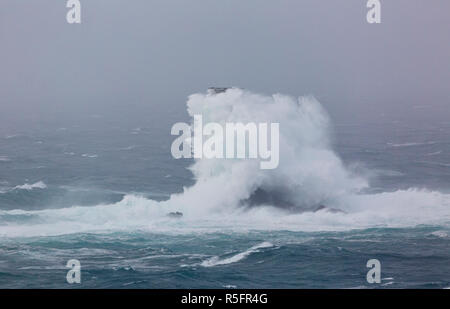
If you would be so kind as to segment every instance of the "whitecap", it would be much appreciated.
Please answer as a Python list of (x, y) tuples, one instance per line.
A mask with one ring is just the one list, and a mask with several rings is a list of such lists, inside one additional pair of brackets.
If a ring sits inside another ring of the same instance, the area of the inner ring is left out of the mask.
[(134, 149), (138, 146), (135, 145), (131, 145), (131, 146), (119, 148), (118, 150), (121, 151), (133, 150)]
[(446, 238), (448, 237), (448, 233), (444, 231), (440, 230), (436, 231), (435, 231), (431, 233), (431, 235), (439, 238)]
[(267, 248), (275, 246), (272, 243), (268, 242), (263, 242), (261, 243), (256, 245), (243, 252), (237, 254), (227, 258), (221, 259), (217, 256), (215, 256), (207, 260), (203, 261), (200, 265), (204, 267), (211, 267), (221, 265), (225, 265), (238, 262), (244, 259), (253, 253), (261, 251), (259, 249)]
[(19, 185), (13, 188), (13, 190), (25, 190), (42, 189), (46, 189), (47, 187), (47, 186), (44, 182), (40, 181), (37, 182), (32, 184), (30, 184), (26, 183), (22, 185)]
[(92, 158), (96, 158), (99, 156), (96, 154), (82, 154), (82, 157)]
[(437, 141), (430, 141), (428, 142), (415, 142), (397, 143), (387, 143), (388, 146), (393, 147), (410, 147), (417, 146), (432, 145), (437, 143)]
[(438, 155), (442, 153), (442, 151), (438, 151), (434, 152), (426, 153), (425, 156), (431, 156)]

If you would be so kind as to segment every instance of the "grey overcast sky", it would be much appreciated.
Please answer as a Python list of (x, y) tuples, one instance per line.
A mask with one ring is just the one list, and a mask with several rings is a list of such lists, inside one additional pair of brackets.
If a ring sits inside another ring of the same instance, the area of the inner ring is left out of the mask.
[(382, 23), (377, 25), (366, 23), (366, 0), (160, 0), (82, 0), (82, 24), (66, 23), (66, 0), (1, 0), (0, 5), (0, 120), (20, 123), (29, 116), (39, 119), (111, 112), (144, 115), (148, 113), (165, 115), (172, 110), (183, 111), (187, 95), (213, 86), (237, 86), (268, 94), (280, 92), (297, 96), (305, 94), (315, 95), (337, 119), (355, 119), (364, 114), (397, 113), (401, 114), (422, 106), (427, 113), (441, 114), (450, 108), (450, 0), (382, 0)]

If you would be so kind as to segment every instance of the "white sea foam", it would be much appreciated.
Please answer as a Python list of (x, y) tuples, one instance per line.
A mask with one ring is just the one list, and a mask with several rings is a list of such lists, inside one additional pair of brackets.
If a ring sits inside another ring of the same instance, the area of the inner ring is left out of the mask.
[(442, 151), (438, 151), (434, 152), (426, 153), (425, 156), (431, 156), (438, 155), (442, 153)]
[(134, 145), (133, 145), (126, 147), (118, 148), (119, 151), (123, 151), (132, 150), (136, 148), (138, 146)]
[(187, 103), (190, 116), (202, 114), (204, 123), (215, 122), (223, 125), (227, 122), (255, 122), (280, 123), (280, 162), (278, 168), (271, 171), (260, 170), (258, 160), (234, 160), (212, 159), (196, 160), (191, 168), (197, 180), (195, 185), (187, 189), (181, 194), (172, 196), (172, 201), (185, 205), (192, 205), (190, 211), (198, 213), (222, 212), (239, 206), (242, 201), (250, 198), (257, 189), (261, 189), (273, 196), (281, 196), (299, 210), (334, 199), (351, 192), (357, 192), (368, 185), (364, 178), (353, 175), (347, 170), (340, 159), (331, 148), (329, 138), (329, 118), (319, 103), (312, 97), (295, 99), (291, 97), (278, 94), (271, 96), (260, 95), (238, 89), (233, 89), (218, 95), (192, 94)]
[[(278, 230), (301, 231), (342, 231), (375, 227), (408, 227), (422, 224), (437, 225), (450, 225), (450, 196), (437, 192), (409, 190), (381, 194), (348, 196), (346, 201), (340, 201), (346, 205), (346, 214), (321, 211), (291, 214), (273, 207), (262, 207), (245, 210), (239, 208), (225, 212), (198, 215), (190, 213), (189, 207), (173, 204), (169, 201), (165, 202), (157, 202), (137, 196), (125, 196), (123, 200), (114, 204), (89, 207), (77, 207), (32, 211), (20, 210), (0, 211), (0, 215), (32, 216), (40, 223), (31, 225), (11, 224), (0, 226), (0, 236), (11, 237), (26, 236), (49, 236), (85, 232), (103, 233), (114, 230), (119, 231), (137, 230), (176, 235), (192, 233), (234, 232), (247, 232), (251, 230), (259, 230), (274, 231)], [(181, 210), (185, 213), (182, 219), (172, 219), (167, 217), (167, 212)]]
[(82, 157), (92, 158), (96, 158), (99, 156), (96, 154), (82, 154)]
[(434, 236), (436, 237), (443, 238), (445, 238), (449, 237), (448, 233), (442, 230), (437, 230), (439, 231), (435, 231), (430, 234)]
[[(190, 233), (230, 232), (256, 230), (325, 231), (340, 231), (378, 227), (408, 227), (423, 224), (450, 225), (450, 195), (434, 191), (413, 189), (373, 194), (363, 194), (361, 189), (367, 188), (368, 184), (364, 177), (357, 175), (345, 166), (330, 146), (329, 139), (329, 119), (319, 103), (313, 98), (296, 99), (282, 95), (264, 96), (237, 89), (233, 89), (217, 95), (197, 94), (190, 96), (188, 103), (189, 115), (202, 114), (205, 122), (280, 122), (280, 164), (276, 170), (260, 170), (257, 160), (230, 160), (210, 159), (196, 160), (191, 168), (196, 178), (196, 183), (182, 193), (172, 195), (168, 201), (159, 202), (134, 195), (127, 195), (118, 203), (88, 207), (77, 207), (31, 211), (20, 210), (0, 211), (0, 215), (23, 215), (37, 218), (36, 223), (0, 225), (0, 236), (12, 237), (21, 236), (44, 236), (86, 232), (104, 233), (113, 230), (143, 230), (158, 233), (183, 234)], [(290, 212), (271, 202), (255, 207), (242, 207), (257, 189), (262, 189), (269, 194), (281, 196), (292, 204), (295, 212)], [(307, 211), (309, 206), (320, 204), (343, 210), (345, 214), (322, 211), (315, 212)], [(183, 211), (183, 218), (175, 219), (167, 217), (168, 212)], [(241, 255), (229, 259), (239, 259)]]
[(274, 247), (272, 246), (274, 245), (269, 242), (263, 242), (261, 243), (256, 245), (242, 252), (227, 258), (222, 259), (221, 260), (219, 256), (215, 256), (207, 260), (203, 261), (200, 265), (204, 267), (211, 267), (221, 265), (225, 265), (238, 262), (244, 259), (253, 253), (261, 251), (259, 250), (265, 248)]
[(9, 157), (5, 156), (0, 156), (0, 162), (7, 162), (11, 161)]
[(39, 189), (43, 189), (47, 188), (47, 186), (44, 182), (40, 181), (32, 184), (30, 184), (26, 183), (22, 185), (19, 185), (13, 188), (13, 190), (28, 190)]
[(410, 147), (417, 146), (432, 145), (437, 143), (437, 141), (429, 141), (427, 142), (415, 142), (397, 143), (389, 143), (387, 144), (391, 147)]
[(417, 163), (429, 165), (434, 165), (444, 167), (450, 167), (450, 163), (439, 162), (431, 161), (415, 161), (415, 163)]
[(3, 138), (8, 139), (12, 139), (17, 137), (21, 137), (23, 135), (19, 134), (13, 134), (11, 135), (7, 135)]

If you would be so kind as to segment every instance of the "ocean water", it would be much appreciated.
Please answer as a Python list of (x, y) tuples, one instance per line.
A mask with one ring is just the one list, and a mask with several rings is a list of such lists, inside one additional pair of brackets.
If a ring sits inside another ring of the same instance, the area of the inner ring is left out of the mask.
[[(131, 122), (95, 114), (78, 121), (37, 123), (30, 128), (0, 127), (0, 288), (446, 288), (450, 287), (450, 123), (442, 121), (419, 122), (385, 119), (369, 122), (335, 122), (314, 98), (294, 98), (282, 95), (266, 96), (236, 89), (216, 96), (197, 94), (190, 96), (186, 109), (163, 117), (154, 115), (145, 120)], [(260, 170), (256, 160), (196, 160), (171, 158), (170, 147), (175, 137), (170, 135), (170, 128), (176, 121), (188, 121), (193, 114), (202, 114), (205, 121), (275, 121), (280, 123), (280, 166), (274, 170)], [(81, 262), (81, 284), (71, 285), (66, 282), (66, 262), (75, 258)], [(378, 259), (381, 264), (381, 284), (369, 284), (366, 280), (368, 259)], [(264, 190), (272, 202), (256, 204), (250, 203), (256, 190)], [(312, 211), (318, 204), (337, 209), (343, 212)], [(174, 211), (183, 212), (183, 218), (171, 218), (166, 215)]]

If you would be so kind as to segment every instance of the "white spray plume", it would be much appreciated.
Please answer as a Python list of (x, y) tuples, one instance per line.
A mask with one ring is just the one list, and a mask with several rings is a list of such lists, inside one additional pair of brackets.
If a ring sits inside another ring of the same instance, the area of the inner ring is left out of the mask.
[[(189, 116), (202, 115), (204, 123), (215, 122), (224, 125), (228, 122), (255, 123), (280, 123), (280, 162), (278, 168), (271, 170), (261, 170), (255, 160), (197, 159), (191, 168), (196, 178), (196, 184), (192, 187), (188, 188), (181, 194), (172, 196), (173, 202), (182, 204), (191, 211), (198, 213), (206, 211), (225, 211), (230, 208), (245, 206), (246, 202), (251, 203), (255, 193), (262, 192), (268, 202), (281, 203), (295, 210), (307, 210), (334, 199), (338, 196), (358, 191), (367, 186), (367, 182), (361, 178), (350, 175), (339, 158), (331, 148), (329, 138), (329, 118), (319, 102), (312, 97), (302, 97), (297, 100), (292, 97), (279, 94), (266, 96), (239, 89), (233, 88), (219, 94), (195, 94), (190, 96), (187, 103)], [(283, 205), (269, 205), (278, 207)]]

